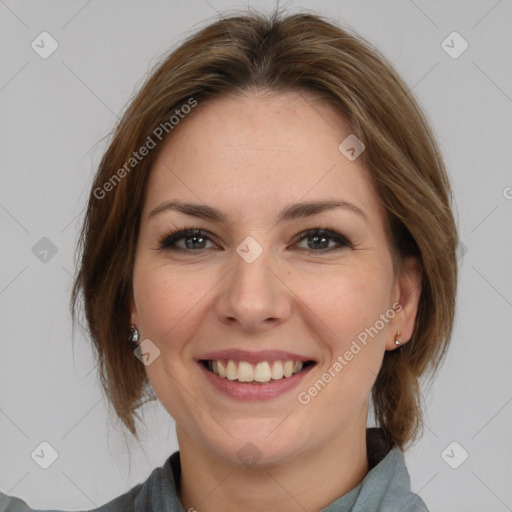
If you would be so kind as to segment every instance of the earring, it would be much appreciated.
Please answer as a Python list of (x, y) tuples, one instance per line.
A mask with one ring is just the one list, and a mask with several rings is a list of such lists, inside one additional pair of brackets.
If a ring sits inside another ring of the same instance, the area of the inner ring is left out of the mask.
[(139, 332), (135, 326), (133, 325), (131, 325), (131, 333), (129, 339), (133, 344), (136, 344), (139, 340)]
[(398, 346), (402, 343), (396, 338), (398, 338), (400, 337), (400, 331), (397, 331), (395, 337), (395, 345)]

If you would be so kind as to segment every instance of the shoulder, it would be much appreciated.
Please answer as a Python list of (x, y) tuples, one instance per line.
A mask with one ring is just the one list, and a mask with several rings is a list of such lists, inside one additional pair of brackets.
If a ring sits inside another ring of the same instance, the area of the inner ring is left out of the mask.
[(25, 502), (18, 498), (12, 497), (4, 494), (0, 491), (0, 512), (28, 512), (32, 510)]
[(178, 491), (180, 482), (181, 468), (179, 451), (176, 451), (168, 457), (163, 465), (154, 469), (145, 481), (133, 487), (126, 493), (114, 499), (100, 507), (86, 512), (134, 512), (142, 510), (167, 510), (177, 512), (184, 512), (178, 496)]
[(89, 510), (88, 512), (129, 512), (137, 510), (135, 506), (136, 500), (139, 495), (141, 489), (144, 484), (138, 484), (130, 489), (128, 492), (120, 496), (119, 496), (96, 509)]
[(370, 470), (362, 484), (362, 491), (359, 497), (362, 503), (367, 506), (371, 505), (380, 512), (394, 512), (398, 510), (402, 512), (429, 512), (426, 505), (420, 496), (412, 491), (410, 485), (410, 477), (405, 462), (403, 451), (390, 440), (386, 436), (382, 428), (368, 428), (367, 433), (368, 458)]
[[(154, 469), (145, 481), (134, 486), (130, 490), (99, 507), (83, 512), (134, 512), (140, 510), (160, 510), (164, 504), (164, 510), (178, 510), (179, 499), (176, 492), (175, 480), (179, 481), (179, 452), (175, 452), (167, 459), (163, 465)], [(31, 508), (25, 501), (19, 498), (6, 495), (0, 492), (0, 512), (67, 512), (63, 510), (44, 510)]]
[[(88, 512), (129, 512), (135, 510), (134, 503), (142, 484), (139, 484), (126, 493), (97, 508), (87, 511)], [(0, 492), (0, 512), (67, 512), (62, 510), (48, 509), (43, 510), (31, 508), (24, 500), (16, 497), (6, 495)]]
[(420, 496), (412, 491), (410, 485), (410, 477), (405, 462), (402, 450), (395, 446), (388, 454), (382, 462), (389, 476), (389, 480), (385, 494), (383, 497), (380, 511), (384, 512), (397, 510), (398, 505), (400, 512), (429, 512), (428, 508)]

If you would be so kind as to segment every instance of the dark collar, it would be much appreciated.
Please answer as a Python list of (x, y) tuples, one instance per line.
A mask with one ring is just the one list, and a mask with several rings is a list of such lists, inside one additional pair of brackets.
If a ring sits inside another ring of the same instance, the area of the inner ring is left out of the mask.
[(389, 439), (382, 428), (378, 427), (372, 427), (366, 429), (367, 458), (368, 460), (369, 471), (385, 458), (385, 457), (394, 446), (394, 442)]

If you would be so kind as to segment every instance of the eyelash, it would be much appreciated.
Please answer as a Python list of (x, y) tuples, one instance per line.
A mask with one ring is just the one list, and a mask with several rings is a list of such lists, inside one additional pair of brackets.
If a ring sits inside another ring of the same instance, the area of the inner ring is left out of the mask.
[[(159, 239), (159, 246), (157, 250), (162, 251), (170, 250), (177, 251), (184, 253), (196, 253), (204, 249), (187, 249), (179, 248), (174, 245), (178, 240), (191, 236), (199, 236), (215, 243), (210, 236), (208, 232), (196, 226), (188, 226), (183, 228), (169, 230)], [(302, 242), (305, 239), (315, 236), (321, 236), (334, 241), (340, 245), (333, 248), (313, 250), (314, 249), (300, 249), (310, 254), (323, 254), (345, 247), (354, 248), (347, 238), (337, 232), (331, 227), (325, 227), (323, 228), (315, 228), (307, 230), (301, 233), (296, 243)]]

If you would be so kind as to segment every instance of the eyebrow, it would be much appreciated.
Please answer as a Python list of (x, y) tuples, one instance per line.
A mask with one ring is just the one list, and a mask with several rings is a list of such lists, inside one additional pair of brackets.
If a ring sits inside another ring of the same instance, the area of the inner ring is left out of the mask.
[[(324, 200), (318, 201), (302, 202), (287, 206), (277, 215), (275, 221), (278, 223), (312, 216), (322, 212), (338, 208), (346, 209), (360, 215), (368, 224), (369, 221), (364, 211), (354, 204), (344, 200)], [(216, 222), (227, 223), (228, 217), (221, 211), (213, 207), (206, 205), (190, 203), (174, 200), (162, 203), (151, 211), (148, 217), (148, 220), (160, 213), (171, 210), (178, 211), (184, 214)]]

